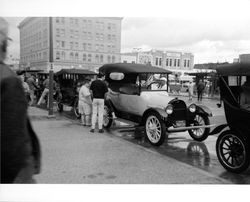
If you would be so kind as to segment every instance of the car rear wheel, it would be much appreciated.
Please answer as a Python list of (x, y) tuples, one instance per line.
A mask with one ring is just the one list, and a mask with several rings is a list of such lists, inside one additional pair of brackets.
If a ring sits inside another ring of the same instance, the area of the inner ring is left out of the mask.
[(245, 139), (240, 135), (235, 133), (235, 132), (228, 130), (223, 132), (219, 135), (219, 136), (216, 142), (216, 151), (218, 159), (222, 166), (227, 170), (234, 173), (238, 173), (242, 172), (248, 168), (250, 164), (250, 149), (249, 149)]
[(151, 112), (147, 114), (145, 120), (145, 130), (146, 136), (150, 143), (155, 146), (160, 146), (164, 142), (166, 134), (166, 128), (165, 124), (162, 120), (159, 114), (155, 112)]
[[(192, 129), (188, 130), (189, 134), (193, 139), (197, 141), (201, 141), (205, 140), (208, 136), (210, 131), (210, 128), (199, 128), (197, 129)], [(193, 124), (190, 125), (193, 126), (191, 125), (195, 126), (199, 126), (210, 125), (210, 122), (208, 116), (207, 116), (203, 114), (196, 114), (194, 119)]]
[(113, 120), (112, 117), (112, 113), (109, 107), (105, 104), (104, 106), (103, 119), (103, 127), (106, 128), (110, 128), (112, 124)]

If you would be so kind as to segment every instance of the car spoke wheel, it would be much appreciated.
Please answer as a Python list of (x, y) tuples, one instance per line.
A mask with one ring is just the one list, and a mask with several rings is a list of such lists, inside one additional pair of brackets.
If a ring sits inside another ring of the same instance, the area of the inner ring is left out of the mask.
[[(201, 141), (205, 140), (208, 136), (210, 131), (210, 128), (199, 128), (197, 129), (192, 129), (188, 130), (188, 131), (190, 135), (194, 140)], [(208, 116), (207, 116), (203, 114), (196, 114), (193, 122), (191, 125), (192, 126), (199, 126), (210, 125), (210, 122)]]
[(152, 145), (159, 146), (164, 142), (166, 134), (166, 128), (164, 123), (161, 119), (160, 115), (158, 113), (152, 112), (147, 115), (145, 123), (145, 130), (147, 138)]
[(242, 172), (248, 168), (250, 163), (249, 149), (247, 146), (246, 141), (242, 136), (237, 134), (237, 136), (233, 131), (227, 130), (229, 131), (224, 131), (218, 138), (216, 142), (216, 148), (217, 156), (220, 162), (225, 169), (231, 172), (238, 173)]
[(112, 124), (113, 120), (112, 118), (112, 114), (110, 108), (106, 105), (104, 105), (103, 120), (103, 127), (106, 128), (110, 128)]

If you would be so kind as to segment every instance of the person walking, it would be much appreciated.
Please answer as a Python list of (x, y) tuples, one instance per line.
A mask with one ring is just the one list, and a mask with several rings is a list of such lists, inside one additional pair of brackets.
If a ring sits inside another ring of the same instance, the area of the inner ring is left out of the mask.
[(92, 82), (90, 88), (93, 97), (92, 110), (92, 124), (90, 132), (95, 132), (95, 128), (97, 116), (98, 113), (98, 123), (99, 133), (103, 133), (104, 131), (102, 127), (103, 127), (103, 118), (104, 104), (104, 100), (105, 96), (108, 91), (107, 85), (106, 84), (103, 80), (103, 75), (99, 73), (97, 76), (97, 79)]
[(198, 102), (201, 101), (202, 101), (202, 97), (204, 89), (205, 89), (205, 85), (202, 81), (201, 79), (200, 79), (197, 86), (198, 101)]
[(7, 54), (8, 34), (8, 24), (4, 18), (0, 17), (0, 82), (1, 94), (0, 98), (1, 104), (1, 151), (1, 172), (0, 183), (34, 183), (33, 175), (38, 174), (40, 171), (41, 159), (40, 146), (38, 138), (31, 125), (27, 111), (27, 107), (28, 107), (23, 87), (19, 77), (4, 63)]
[[(44, 102), (45, 97), (47, 96), (48, 99), (49, 93), (49, 76), (48, 79), (47, 77), (43, 83), (44, 89), (40, 98), (37, 104), (39, 107), (43, 101)], [(56, 87), (56, 83), (53, 79), (53, 91)], [(49, 107), (49, 102), (47, 99), (47, 107)]]
[(24, 81), (24, 75), (20, 75), (19, 77), (22, 83), (23, 88), (24, 90), (25, 96), (27, 100), (28, 104), (29, 103), (31, 99), (30, 96), (30, 89), (28, 84), (26, 84), (28, 83)]
[(35, 90), (39, 88), (38, 87), (35, 81), (35, 75), (32, 74), (27, 80), (28, 81), (26, 81), (29, 86), (30, 92), (30, 98), (31, 100), (29, 104), (30, 104), (31, 107), (34, 103), (35, 95)]
[(192, 81), (190, 81), (188, 85), (188, 89), (189, 101), (192, 101), (193, 95), (193, 93), (194, 85)]
[(90, 85), (90, 79), (86, 78), (83, 82), (83, 84), (80, 89), (79, 92), (79, 99), (78, 106), (79, 112), (81, 115), (81, 121), (84, 126), (91, 126), (91, 121), (92, 103), (91, 94), (89, 89)]

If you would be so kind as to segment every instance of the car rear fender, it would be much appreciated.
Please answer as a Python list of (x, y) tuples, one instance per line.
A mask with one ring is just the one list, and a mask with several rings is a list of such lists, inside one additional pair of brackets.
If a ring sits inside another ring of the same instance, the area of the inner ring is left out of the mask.
[(166, 120), (168, 116), (168, 115), (165, 110), (164, 110), (160, 108), (150, 108), (148, 109), (143, 113), (142, 120), (144, 124), (147, 114), (148, 114), (152, 112), (157, 113), (161, 116), (162, 120), (166, 121)]
[(207, 107), (203, 105), (197, 105), (196, 108), (197, 106), (196, 111), (196, 113), (204, 114), (211, 117), (212, 115), (212, 111)]

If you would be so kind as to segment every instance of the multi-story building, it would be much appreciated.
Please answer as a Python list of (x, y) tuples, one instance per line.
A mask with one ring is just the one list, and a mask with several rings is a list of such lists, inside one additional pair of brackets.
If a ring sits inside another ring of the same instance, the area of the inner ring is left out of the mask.
[(186, 53), (170, 51), (154, 50), (150, 50), (152, 51), (143, 51), (127, 53), (122, 53), (121, 56), (121, 60), (122, 62), (147, 64), (151, 64), (151, 65), (174, 71), (183, 70), (191, 70), (193, 69), (194, 61), (194, 55), (191, 53)]
[(54, 71), (58, 71), (63, 68), (80, 68), (84, 69), (95, 70), (103, 64), (106, 63), (111, 63), (120, 62), (121, 36), (121, 22), (122, 18), (114, 17), (106, 17), (102, 18), (98, 17), (30, 17), (25, 19), (19, 24), (20, 36), (20, 64), (21, 68), (26, 68), (43, 70), (48, 71), (52, 62)]

